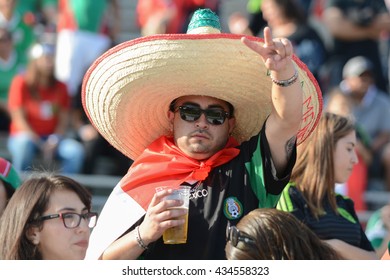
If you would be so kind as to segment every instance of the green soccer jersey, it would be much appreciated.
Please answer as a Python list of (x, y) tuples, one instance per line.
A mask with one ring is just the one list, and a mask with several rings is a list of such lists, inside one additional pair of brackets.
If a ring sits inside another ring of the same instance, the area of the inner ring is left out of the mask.
[(95, 33), (99, 33), (103, 23), (104, 14), (107, 6), (107, 0), (82, 0), (84, 1), (76, 0), (69, 0), (72, 8), (73, 13), (73, 17), (76, 22), (79, 29), (81, 30), (90, 31)]

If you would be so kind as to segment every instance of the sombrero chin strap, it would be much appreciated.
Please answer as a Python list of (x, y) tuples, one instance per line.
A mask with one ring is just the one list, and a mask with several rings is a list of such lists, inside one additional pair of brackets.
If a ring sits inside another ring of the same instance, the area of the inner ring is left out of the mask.
[(229, 161), (239, 154), (238, 143), (233, 137), (229, 137), (228, 141), (225, 147), (214, 155), (205, 161), (200, 162), (189, 157), (182, 152), (174, 143), (172, 138), (162, 136), (152, 143), (136, 160), (120, 183), (122, 190), (128, 194), (146, 210), (150, 202), (158, 187), (169, 187), (174, 188), (186, 181), (199, 181), (204, 180), (212, 169)]

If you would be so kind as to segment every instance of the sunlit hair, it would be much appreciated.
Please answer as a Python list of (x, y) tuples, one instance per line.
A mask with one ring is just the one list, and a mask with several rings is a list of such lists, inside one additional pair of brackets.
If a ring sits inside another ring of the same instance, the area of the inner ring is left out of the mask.
[(297, 160), (292, 173), (291, 181), (296, 183), (297, 188), (302, 192), (313, 215), (317, 218), (323, 213), (323, 204), (325, 200), (328, 200), (334, 212), (338, 214), (336, 200), (334, 193), (335, 184), (334, 159), (336, 144), (339, 140), (355, 130), (355, 125), (353, 119), (331, 113), (325, 112), (322, 116), (317, 127), (309, 139), (297, 147)]
[(227, 242), (225, 249), (226, 256), (228, 260), (320, 260), (336, 260), (341, 258), (337, 253), (291, 213), (282, 211), (272, 208), (262, 208), (253, 210), (241, 219), (237, 226), (239, 230), (244, 232), (255, 240), (257, 244), (239, 242), (235, 248), (230, 242)]
[(352, 113), (352, 103), (351, 99), (349, 95), (343, 93), (340, 88), (336, 87), (329, 91), (327, 101), (326, 107), (323, 109), (328, 112), (341, 115), (350, 117)]
[(91, 194), (87, 189), (71, 178), (60, 175), (43, 174), (27, 179), (15, 192), (8, 204), (0, 220), (0, 260), (36, 260), (43, 259), (36, 246), (27, 238), (27, 230), (32, 226), (41, 228), (43, 225), (43, 221), (37, 222), (37, 220), (46, 211), (49, 206), (49, 200), (53, 193), (59, 190), (69, 190), (75, 192), (87, 209), (91, 211)]
[[(41, 86), (50, 87), (54, 87), (54, 86), (58, 80), (56, 78), (54, 72), (54, 63), (53, 66), (52, 71), (48, 72), (41, 69), (39, 65), (39, 60), (44, 59), (48, 56), (54, 56), (54, 52), (53, 54), (52, 51), (41, 51), (40, 56), (31, 56), (30, 54), (30, 59), (27, 65), (25, 73), (26, 86), (27, 86), (32, 97), (36, 99), (38, 98), (38, 88)], [(41, 47), (43, 49), (47, 47), (41, 44), (37, 44), (32, 47), (32, 50), (37, 47)]]

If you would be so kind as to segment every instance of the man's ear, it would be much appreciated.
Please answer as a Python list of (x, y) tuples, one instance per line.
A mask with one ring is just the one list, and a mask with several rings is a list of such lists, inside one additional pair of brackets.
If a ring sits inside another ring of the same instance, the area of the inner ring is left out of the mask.
[(173, 129), (173, 124), (175, 113), (171, 111), (168, 111), (167, 115), (169, 122), (169, 129), (172, 133)]
[(167, 116), (171, 123), (172, 121), (173, 123), (174, 115), (175, 113), (169, 110), (167, 113)]
[(33, 244), (37, 246), (40, 242), (40, 231), (38, 227), (34, 226), (30, 226), (27, 230), (25, 234), (28, 240)]
[(228, 119), (229, 125), (229, 135), (231, 135), (235, 127), (236, 123), (236, 121), (235, 117), (231, 117), (233, 118)]

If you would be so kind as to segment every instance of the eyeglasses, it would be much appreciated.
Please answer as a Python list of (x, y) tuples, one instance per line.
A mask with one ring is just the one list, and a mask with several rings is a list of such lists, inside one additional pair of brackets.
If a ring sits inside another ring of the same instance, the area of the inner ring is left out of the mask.
[(228, 242), (230, 241), (233, 246), (236, 247), (239, 241), (250, 244), (254, 244), (256, 243), (255, 240), (245, 233), (239, 230), (237, 227), (233, 226), (230, 225), (230, 222), (228, 222), (226, 230), (226, 242)]
[(191, 106), (185, 105), (183, 106), (179, 106), (175, 111), (175, 112), (178, 110), (180, 114), (181, 119), (185, 121), (192, 122), (193, 122), (199, 119), (202, 113), (206, 116), (206, 119), (209, 124), (216, 125), (222, 125), (227, 117), (228, 119), (230, 115), (230, 114), (222, 109), (220, 108), (212, 108), (206, 109), (204, 110), (198, 107), (194, 106)]
[(90, 228), (94, 228), (96, 224), (98, 214), (95, 212), (89, 212), (82, 214), (67, 212), (68, 213), (50, 214), (52, 215), (43, 216), (38, 219), (40, 221), (48, 220), (57, 218), (61, 218), (65, 227), (66, 228), (71, 229), (75, 228), (79, 226), (82, 218), (88, 222), (88, 227)]

